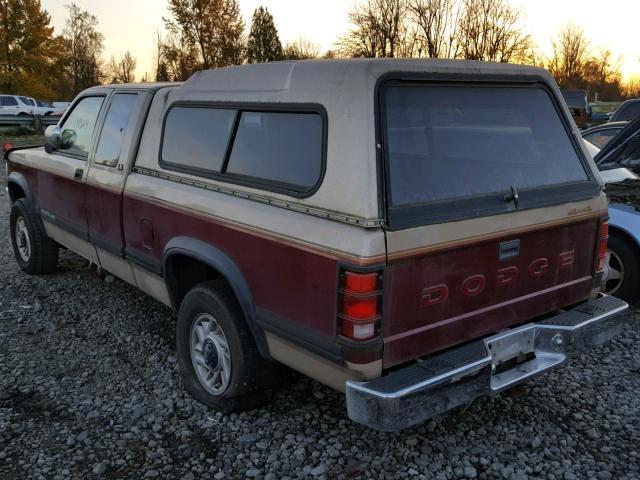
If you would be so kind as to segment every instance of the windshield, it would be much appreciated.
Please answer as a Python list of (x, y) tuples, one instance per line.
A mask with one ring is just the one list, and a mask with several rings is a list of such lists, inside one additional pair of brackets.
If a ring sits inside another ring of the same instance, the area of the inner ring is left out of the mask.
[(548, 93), (542, 88), (519, 87), (447, 86), (418, 84), (388, 86), (385, 97), (386, 115), (386, 136), (391, 204), (395, 206), (430, 203), (494, 195), (504, 196), (513, 186), (517, 191), (587, 181), (587, 174)]

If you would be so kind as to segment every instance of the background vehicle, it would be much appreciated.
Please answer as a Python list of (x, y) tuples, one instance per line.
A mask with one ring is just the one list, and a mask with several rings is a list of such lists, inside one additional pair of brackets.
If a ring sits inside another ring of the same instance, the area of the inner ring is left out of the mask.
[(601, 170), (602, 176), (606, 184), (606, 192), (611, 202), (609, 209), (609, 233), (610, 237), (607, 249), (606, 266), (603, 278), (603, 291), (632, 303), (640, 297), (640, 178), (628, 169), (637, 169), (640, 164), (640, 116), (628, 125), (601, 150), (595, 152), (594, 159)]
[(590, 109), (588, 104), (586, 91), (582, 90), (561, 90), (562, 95), (568, 108), (578, 127), (583, 128), (590, 126)]
[(50, 102), (45, 101), (37, 100), (37, 114), (44, 116), (53, 114), (55, 113), (62, 114), (62, 112), (55, 108), (53, 104)]
[(629, 99), (622, 103), (615, 111), (610, 118), (610, 122), (625, 121), (630, 121), (639, 116), (640, 116), (640, 99)]
[(33, 103), (26, 97), (14, 95), (0, 95), (0, 115), (30, 115), (34, 114), (35, 108), (35, 100)]
[(624, 121), (620, 121), (618, 122), (610, 122), (588, 128), (581, 132), (582, 137), (589, 142), (600, 149), (601, 149), (613, 138), (621, 131), (622, 131), (628, 122)]
[(583, 349), (602, 343), (621, 331), (625, 302), (599, 293), (606, 252), (607, 203), (594, 162), (584, 150), (553, 79), (543, 69), (485, 62), (356, 59), (266, 63), (198, 72), (182, 85), (138, 84), (93, 87), (81, 93), (57, 126), (48, 128), (45, 147), (16, 149), (8, 153), (12, 243), (16, 260), (24, 272), (43, 275), (56, 269), (58, 244), (68, 247), (177, 311), (176, 344), (185, 387), (198, 401), (225, 412), (249, 409), (265, 399), (274, 359), (347, 394), (347, 412), (354, 421), (383, 430), (403, 429), (482, 395), (493, 395), (560, 365)]

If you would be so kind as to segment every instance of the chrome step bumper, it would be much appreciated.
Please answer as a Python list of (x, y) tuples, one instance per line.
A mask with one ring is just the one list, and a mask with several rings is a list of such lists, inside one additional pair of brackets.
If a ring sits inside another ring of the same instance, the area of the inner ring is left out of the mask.
[(523, 325), (445, 352), (379, 378), (366, 382), (347, 381), (346, 394), (348, 415), (352, 420), (378, 430), (396, 431), (415, 425), (483, 395), (492, 395), (532, 378), (564, 363), (572, 356), (606, 342), (619, 333), (626, 317), (617, 315), (629, 307), (625, 302), (614, 297), (601, 295), (595, 299), (543, 321)]

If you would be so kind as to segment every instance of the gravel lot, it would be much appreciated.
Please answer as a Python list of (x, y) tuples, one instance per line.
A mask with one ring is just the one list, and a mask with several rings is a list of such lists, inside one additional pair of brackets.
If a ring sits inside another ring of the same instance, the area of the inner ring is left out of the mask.
[(0, 479), (161, 479), (282, 478), (457, 478), (640, 479), (640, 337), (635, 312), (628, 315), (633, 322), (618, 339), (563, 368), (527, 384), (521, 394), (482, 399), (414, 429), (397, 434), (378, 433), (351, 423), (346, 416), (343, 396), (294, 373), (288, 386), (279, 391), (271, 405), (242, 415), (223, 416), (201, 406), (184, 393), (177, 370), (173, 339), (174, 319), (170, 310), (113, 277), (102, 279), (88, 269), (87, 262), (71, 253), (62, 254), (60, 273), (46, 277), (30, 277), (20, 272), (14, 261), (8, 236), (8, 198), (0, 179), (0, 415)]

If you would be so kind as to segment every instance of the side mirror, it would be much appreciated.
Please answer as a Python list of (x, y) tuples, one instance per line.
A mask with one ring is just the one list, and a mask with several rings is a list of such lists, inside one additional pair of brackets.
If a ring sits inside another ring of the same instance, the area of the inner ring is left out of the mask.
[(48, 153), (52, 153), (52, 152), (61, 148), (61, 128), (56, 125), (51, 125), (46, 128), (45, 133), (45, 151)]
[(57, 150), (62, 150), (70, 148), (75, 142), (77, 135), (75, 131), (68, 129), (63, 130), (56, 125), (50, 125), (45, 131), (45, 149), (47, 153), (51, 153)]

